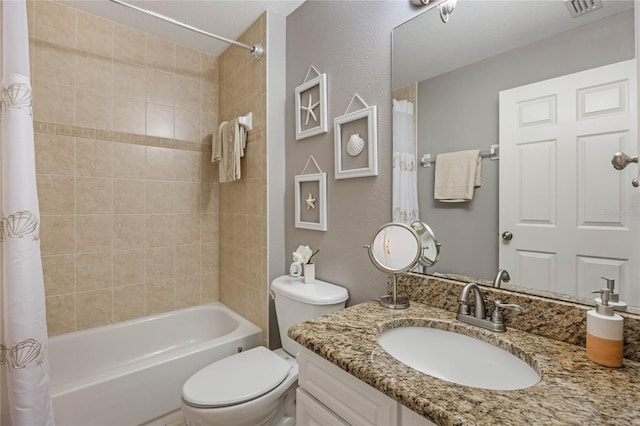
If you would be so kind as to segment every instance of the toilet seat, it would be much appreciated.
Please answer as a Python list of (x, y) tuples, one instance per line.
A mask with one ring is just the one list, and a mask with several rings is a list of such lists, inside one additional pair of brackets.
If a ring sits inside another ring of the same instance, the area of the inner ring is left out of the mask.
[(282, 383), (289, 373), (291, 365), (265, 347), (261, 346), (224, 358), (205, 367), (197, 372), (187, 380), (183, 387), (182, 396), (185, 402), (192, 406), (202, 408), (212, 408), (236, 405), (259, 397), (267, 393)]

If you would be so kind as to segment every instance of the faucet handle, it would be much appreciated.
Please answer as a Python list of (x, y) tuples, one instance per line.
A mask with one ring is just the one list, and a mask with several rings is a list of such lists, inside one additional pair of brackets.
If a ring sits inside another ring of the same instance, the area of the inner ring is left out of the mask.
[(497, 299), (494, 302), (494, 307), (495, 307), (491, 316), (491, 321), (497, 324), (501, 324), (504, 322), (503, 319), (502, 309), (507, 309), (515, 311), (519, 313), (523, 313), (526, 311), (522, 307), (516, 304), (503, 304), (501, 300)]

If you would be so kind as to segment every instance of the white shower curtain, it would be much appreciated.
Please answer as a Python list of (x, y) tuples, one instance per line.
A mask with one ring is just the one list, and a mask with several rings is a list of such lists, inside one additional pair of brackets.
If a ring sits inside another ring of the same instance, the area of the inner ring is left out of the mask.
[(414, 143), (413, 103), (405, 100), (399, 101), (393, 99), (393, 143), (392, 186), (392, 221), (409, 225), (414, 221), (419, 219), (419, 214), (417, 190), (416, 157)]
[(2, 219), (1, 225), (2, 249), (4, 336), (0, 351), (0, 363), (5, 370), (11, 419), (13, 426), (54, 425), (53, 413), (49, 386), (45, 300), (39, 236), (40, 220), (36, 186), (31, 84), (30, 80), (26, 0), (2, 0), (2, 101), (0, 113), (2, 153)]

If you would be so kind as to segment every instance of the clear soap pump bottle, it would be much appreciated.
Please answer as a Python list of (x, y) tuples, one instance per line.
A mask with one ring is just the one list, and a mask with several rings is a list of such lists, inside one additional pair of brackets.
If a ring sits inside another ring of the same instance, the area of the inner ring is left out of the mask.
[(592, 361), (608, 367), (621, 367), (623, 364), (623, 341), (624, 321), (623, 317), (614, 313), (613, 307), (609, 305), (610, 290), (608, 288), (592, 292), (601, 294), (601, 303), (596, 302), (596, 309), (587, 312), (587, 325), (586, 348), (587, 357)]

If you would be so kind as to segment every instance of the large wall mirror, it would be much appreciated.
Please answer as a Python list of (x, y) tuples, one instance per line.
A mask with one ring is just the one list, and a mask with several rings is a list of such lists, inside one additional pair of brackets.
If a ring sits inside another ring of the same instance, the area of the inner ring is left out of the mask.
[[(572, 18), (564, 1), (460, 0), (446, 24), (442, 21), (436, 5), (393, 30), (392, 90), (394, 99), (413, 103), (417, 170), (419, 217), (433, 228), (443, 246), (439, 263), (426, 272), (492, 283), (500, 267), (508, 269), (512, 280), (504, 287), (573, 300), (593, 300), (591, 292), (604, 286), (601, 276), (614, 277), (621, 299), (636, 307), (640, 306), (640, 188), (632, 188), (631, 181), (639, 172), (635, 163), (620, 172), (611, 167), (611, 158), (618, 150), (637, 156), (637, 92), (634, 35), (634, 1), (602, 0), (603, 8)], [(446, 203), (434, 200), (434, 163), (422, 167), (420, 160), (427, 153), (433, 158), (442, 153), (474, 149), (485, 151), (499, 143), (499, 160), (487, 155), (481, 159), (482, 181), (470, 202)]]

